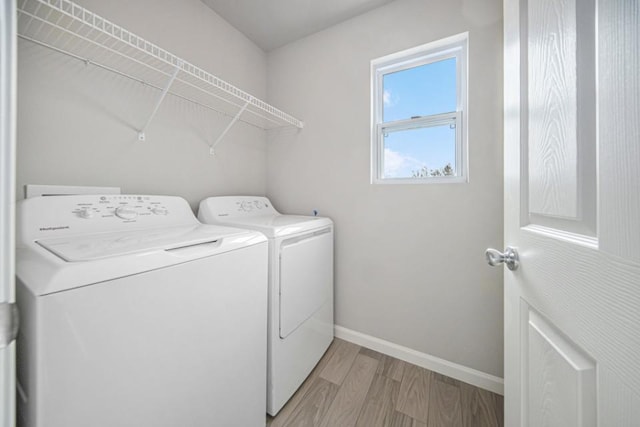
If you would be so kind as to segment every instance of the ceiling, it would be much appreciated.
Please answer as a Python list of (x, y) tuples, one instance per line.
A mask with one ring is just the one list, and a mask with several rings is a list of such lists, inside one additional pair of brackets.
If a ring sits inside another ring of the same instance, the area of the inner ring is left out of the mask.
[(207, 5), (264, 50), (268, 51), (309, 35), (395, 0), (201, 0)]

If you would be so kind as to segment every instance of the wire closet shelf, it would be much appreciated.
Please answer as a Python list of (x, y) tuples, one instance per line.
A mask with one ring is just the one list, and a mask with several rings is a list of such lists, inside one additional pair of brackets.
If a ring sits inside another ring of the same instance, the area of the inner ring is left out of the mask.
[(151, 121), (166, 94), (170, 94), (216, 111), (232, 118), (227, 127), (212, 145), (216, 144), (237, 120), (265, 129), (293, 126), (303, 128), (303, 122), (202, 69), (117, 25), (68, 0), (18, 0), (18, 34), (20, 38), (68, 55), (74, 58), (146, 84), (161, 91), (158, 100), (145, 125), (140, 129), (139, 138), (144, 141), (144, 130)]

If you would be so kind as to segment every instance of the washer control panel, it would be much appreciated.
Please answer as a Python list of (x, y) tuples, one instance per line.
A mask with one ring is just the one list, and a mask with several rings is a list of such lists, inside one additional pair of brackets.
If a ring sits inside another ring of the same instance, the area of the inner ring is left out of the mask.
[(155, 196), (110, 195), (103, 195), (101, 196), (89, 196), (89, 199), (78, 200), (76, 204), (71, 207), (71, 214), (83, 219), (90, 220), (95, 220), (107, 218), (116, 218), (126, 221), (134, 221), (149, 216), (159, 215), (166, 216), (170, 214), (170, 210), (163, 201), (163, 197)]
[(19, 202), (18, 206), (20, 223), (17, 231), (24, 234), (24, 238), (33, 239), (77, 233), (89, 233), (166, 227), (199, 224), (189, 204), (181, 197), (146, 195), (62, 195), (60, 196), (45, 196), (29, 198)]

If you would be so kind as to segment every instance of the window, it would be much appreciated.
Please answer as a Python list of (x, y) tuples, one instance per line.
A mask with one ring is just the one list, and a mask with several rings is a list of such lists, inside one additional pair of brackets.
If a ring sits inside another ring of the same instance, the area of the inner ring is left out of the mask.
[(467, 93), (467, 33), (445, 39), (377, 59), (372, 62), (372, 183), (386, 184), (405, 183), (466, 182), (467, 178), (466, 105)]

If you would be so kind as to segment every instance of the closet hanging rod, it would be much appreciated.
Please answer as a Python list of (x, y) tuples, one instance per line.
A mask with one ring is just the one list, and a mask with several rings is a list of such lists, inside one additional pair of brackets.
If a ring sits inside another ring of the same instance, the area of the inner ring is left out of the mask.
[[(17, 36), (22, 39), (71, 57), (88, 65), (92, 65), (118, 75), (152, 88), (162, 92), (163, 88), (137, 77), (131, 75), (110, 67), (101, 64), (60, 49), (42, 42), (22, 35)], [(212, 111), (218, 114), (231, 118), (235, 116), (234, 114), (226, 112), (195, 100), (187, 98), (175, 92), (169, 91), (168, 95), (175, 97)], [(263, 129), (263, 127), (241, 118), (238, 121), (256, 128), (259, 129)], [(271, 127), (269, 130), (286, 128), (287, 126)]]
[[(54, 46), (61, 51), (85, 58), (94, 64), (101, 65), (106, 69), (114, 69), (144, 81), (151, 80), (130, 71), (131, 67), (141, 66), (140, 73), (147, 73), (151, 70), (158, 74), (157, 78), (170, 75), (177, 66), (181, 69), (175, 83), (180, 83), (178, 88), (170, 93), (199, 104), (208, 105), (190, 96), (188, 92), (192, 89), (215, 99), (217, 104), (223, 102), (237, 109), (248, 103), (247, 113), (251, 113), (252, 119), (240, 119), (245, 123), (250, 122), (264, 129), (287, 126), (304, 127), (301, 121), (207, 72), (111, 22), (68, 0), (19, 0), (18, 15), (19, 34), (24, 38)], [(107, 59), (99, 60), (94, 56), (112, 54)], [(91, 54), (87, 55), (87, 45), (91, 45)], [(154, 85), (163, 85), (155, 80)]]

